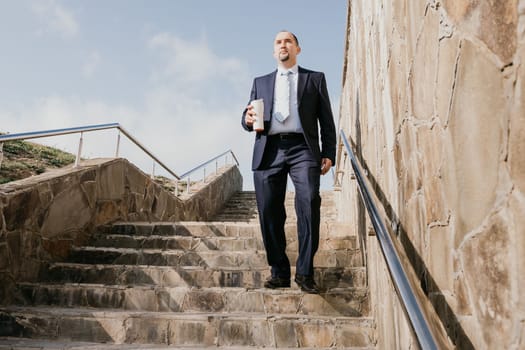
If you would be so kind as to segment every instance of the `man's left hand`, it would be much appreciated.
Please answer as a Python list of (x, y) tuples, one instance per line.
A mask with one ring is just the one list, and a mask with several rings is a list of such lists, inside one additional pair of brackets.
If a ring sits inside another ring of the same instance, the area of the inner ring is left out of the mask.
[(332, 165), (332, 161), (328, 158), (322, 158), (321, 165), (321, 175), (325, 175), (330, 169)]

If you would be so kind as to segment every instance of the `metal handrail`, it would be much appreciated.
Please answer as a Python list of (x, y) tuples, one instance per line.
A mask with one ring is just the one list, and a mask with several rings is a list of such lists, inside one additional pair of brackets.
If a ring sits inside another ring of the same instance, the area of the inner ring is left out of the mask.
[[(189, 171), (181, 175), (181, 179), (188, 177), (187, 178), (187, 192), (189, 195), (190, 191), (191, 183), (191, 179), (189, 175), (195, 172), (200, 169), (203, 169), (203, 182), (206, 182), (206, 167), (210, 164), (215, 161), (216, 163), (215, 169), (215, 173), (219, 172), (218, 171), (218, 159), (227, 155), (231, 153), (232, 157), (238, 167), (239, 163), (235, 155), (231, 149), (228, 150), (219, 155), (195, 167)], [(227, 156), (226, 158), (226, 163), (227, 161)], [(175, 190), (178, 192), (178, 189)], [(177, 185), (178, 187), (178, 182)]]
[[(0, 143), (7, 141), (32, 139), (69, 134), (81, 133), (81, 139), (78, 150), (75, 165), (78, 165), (82, 146), (82, 133), (110, 129), (117, 129), (121, 132), (131, 141), (141, 149), (156, 162), (164, 168), (164, 169), (178, 180), (180, 180), (180, 176), (179, 176), (162, 162), (156, 156), (137, 140), (118, 123), (111, 123), (107, 124), (103, 124), (59, 129), (12, 134), (0, 135)], [(117, 157), (118, 155), (118, 144), (117, 146)]]
[(340, 137), (350, 157), (352, 167), (357, 180), (360, 193), (367, 210), (378, 240), (394, 286), (413, 331), (419, 344), (422, 349), (438, 349), (438, 342), (418, 300), (409, 280), (408, 275), (402, 263), (398, 252), (382, 218), (380, 217), (379, 212), (372, 198), (371, 193), (366, 183), (368, 179), (364, 176), (359, 164), (343, 130), (340, 130)]
[[(188, 184), (187, 191), (190, 192), (190, 179), (189, 175), (200, 169), (204, 168), (211, 163), (218, 160), (220, 158), (231, 154), (232, 158), (237, 166), (239, 165), (237, 158), (231, 149), (195, 167), (181, 176), (178, 175), (168, 167), (157, 157), (127, 131), (123, 126), (118, 123), (109, 123), (107, 124), (102, 124), (85, 126), (59, 129), (11, 134), (0, 135), (0, 145), (7, 141), (22, 140), (39, 138), (78, 133), (81, 134), (78, 151), (76, 157), (75, 166), (78, 166), (81, 154), (83, 139), (83, 133), (86, 132), (96, 131), (110, 129), (115, 129), (119, 130), (116, 152), (116, 157), (118, 157), (120, 142), (120, 133), (123, 134), (163, 168), (177, 180), (180, 180), (186, 177), (188, 178)], [(206, 177), (204, 172), (204, 182)]]
[(235, 155), (231, 149), (230, 149), (213, 158), (197, 166), (185, 173), (180, 176), (181, 179), (186, 177), (192, 173), (208, 165), (222, 157), (226, 156), (227, 154), (231, 154), (233, 158), (235, 161), (236, 165), (240, 165)]

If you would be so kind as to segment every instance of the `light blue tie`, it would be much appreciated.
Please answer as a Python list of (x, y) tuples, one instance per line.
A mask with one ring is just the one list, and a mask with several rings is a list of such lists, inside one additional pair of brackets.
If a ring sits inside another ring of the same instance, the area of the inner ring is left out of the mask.
[(292, 71), (287, 71), (285, 72), (281, 72), (279, 77), (278, 84), (278, 90), (279, 92), (277, 98), (275, 118), (282, 123), (287, 119), (290, 114), (290, 89), (291, 85), (290, 82), (290, 78), (293, 73)]

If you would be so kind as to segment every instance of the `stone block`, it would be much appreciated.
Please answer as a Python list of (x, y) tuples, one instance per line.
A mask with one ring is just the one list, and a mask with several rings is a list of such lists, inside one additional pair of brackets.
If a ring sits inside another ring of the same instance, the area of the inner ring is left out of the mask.
[(468, 292), (467, 286), (467, 282), (465, 276), (463, 272), (459, 272), (461, 273), (456, 273), (454, 280), (454, 291), (456, 298), (456, 303), (457, 307), (455, 310), (456, 314), (461, 316), (468, 315), (472, 315), (474, 305), (471, 304), (470, 296)]
[(507, 216), (503, 212), (491, 217), (487, 226), (484, 230), (464, 243), (461, 253), (466, 280), (470, 294), (470, 298), (475, 304), (475, 308), (478, 312), (477, 317), (482, 329), (491, 329), (493, 332), (483, 332), (483, 337), (488, 348), (502, 347), (509, 348), (512, 331), (512, 315), (514, 311), (513, 306), (509, 302), (512, 298), (511, 291), (512, 277), (510, 269), (511, 264), (509, 228)]
[(270, 326), (267, 320), (254, 318), (246, 319), (239, 319), (229, 318), (225, 319), (219, 320), (219, 328), (218, 332), (219, 346), (250, 346), (269, 347), (273, 345)]
[(453, 245), (453, 236), (450, 231), (450, 227), (439, 226), (429, 228), (429, 246), (428, 267), (430, 275), (437, 285), (440, 291), (448, 291), (450, 292), (454, 290), (453, 282), (454, 274), (454, 267), (453, 256), (454, 252)]
[[(434, 93), (436, 86), (437, 69), (438, 65), (429, 63), (438, 61), (438, 51), (439, 43), (438, 39), (439, 31), (439, 15), (437, 11), (427, 8), (426, 14), (423, 21), (421, 33), (418, 33), (420, 29), (416, 27), (411, 29), (418, 34), (416, 50), (409, 81), (411, 89), (412, 112), (416, 119), (430, 120), (434, 114)], [(409, 4), (409, 7), (417, 7), (415, 2)]]
[[(525, 157), (523, 156), (525, 153), (525, 66), (522, 64), (518, 67), (515, 94), (515, 101), (514, 108), (510, 117), (509, 136), (508, 164), (512, 180), (514, 184), (521, 193), (525, 194)], [(525, 47), (520, 48), (519, 56), (521, 61), (525, 60)]]
[(301, 306), (302, 299), (299, 295), (295, 294), (289, 294), (283, 295), (277, 292), (278, 293), (266, 293), (263, 295), (264, 301), (264, 307), (267, 312), (271, 314), (294, 314), (298, 313)]
[(439, 43), (439, 59), (437, 62), (437, 81), (435, 93), (435, 104), (436, 106), (435, 113), (439, 119), (441, 125), (448, 125), (450, 107), (454, 90), (456, 78), (457, 60), (460, 47), (460, 41), (457, 35), (454, 35), (450, 38), (443, 38)]
[(59, 337), (63, 339), (72, 339), (76, 341), (88, 341), (104, 343), (105, 342), (118, 342), (123, 340), (123, 320), (107, 318), (100, 319), (87, 317), (60, 317), (58, 324), (58, 329)]
[(263, 299), (264, 298), (262, 293), (253, 291), (248, 291), (244, 289), (239, 290), (231, 291), (224, 291), (225, 297), (225, 303), (228, 307), (227, 308), (229, 313), (242, 312), (266, 312), (264, 311), (271, 312), (265, 309), (265, 303)]
[(509, 202), (509, 209), (512, 216), (512, 221), (510, 230), (511, 244), (514, 249), (514, 251), (510, 253), (511, 259), (515, 261), (516, 269), (509, 271), (512, 279), (516, 285), (514, 288), (518, 291), (516, 310), (520, 310), (520, 312), (516, 312), (514, 316), (523, 318), (525, 314), (525, 279), (521, 277), (525, 275), (525, 235), (522, 233), (525, 232), (525, 197), (520, 193), (513, 193)]
[(8, 197), (8, 202), (4, 208), (3, 212), (6, 223), (7, 230), (13, 230), (24, 227), (29, 229), (34, 228), (35, 221), (34, 218), (34, 214), (40, 210), (40, 197), (37, 189), (33, 188), (29, 188), (18, 192), (16, 192), (11, 196)]
[(148, 176), (141, 171), (133, 165), (129, 164), (125, 169), (124, 174), (124, 181), (125, 185), (129, 190), (132, 194), (138, 194), (142, 195), (145, 187), (149, 181)]
[(40, 183), (36, 185), (40, 199), (40, 204), (42, 208), (47, 208), (50, 204), (51, 203), (53, 198), (53, 194), (50, 186), (48, 182), (44, 182), (46, 183)]
[(82, 190), (90, 208), (94, 208), (96, 204), (96, 190), (97, 186), (95, 181), (85, 181), (80, 183), (80, 186)]
[(278, 319), (273, 322), (273, 330), (275, 341), (275, 346), (278, 348), (295, 348), (299, 347), (295, 325), (292, 320), (282, 319)]
[(170, 320), (169, 324), (168, 343), (177, 346), (189, 346), (208, 347), (216, 345), (217, 332), (216, 327), (218, 320), (213, 318), (207, 319), (204, 318), (200, 319), (182, 319)]
[(116, 291), (119, 299), (123, 299), (119, 303), (123, 309), (130, 310), (158, 311), (160, 306), (159, 303), (165, 305), (170, 303), (167, 300), (162, 298), (162, 296), (167, 296), (163, 294), (159, 296), (156, 290), (152, 288), (148, 289), (144, 288), (123, 288)]
[(225, 311), (226, 305), (223, 291), (218, 289), (208, 289), (204, 290), (194, 290), (188, 293), (185, 299), (183, 306), (183, 310), (187, 312), (197, 311), (199, 312), (203, 311), (212, 312), (220, 312)]
[(105, 225), (119, 219), (123, 219), (123, 216), (120, 210), (120, 205), (114, 201), (100, 200), (102, 201), (98, 201), (95, 209), (95, 213), (93, 218), (93, 222), (95, 226)]
[(126, 319), (124, 324), (125, 338), (119, 341), (114, 341), (117, 343), (146, 344), (167, 344), (172, 338), (172, 331), (170, 320), (158, 317), (143, 317), (139, 314), (136, 316), (131, 316)]
[(512, 61), (516, 51), (517, 45), (518, 6), (518, 0), (510, 0), (506, 1), (480, 1), (479, 34), (480, 39), (486, 43), (487, 47), (495, 53), (499, 57), (503, 64), (507, 64)]
[(4, 271), (8, 269), (11, 265), (10, 252), (7, 242), (4, 242), (0, 243), (0, 271)]
[[(91, 220), (93, 213), (88, 203), (80, 186), (76, 185), (56, 195), (49, 208), (47, 215), (44, 220), (42, 227), (42, 234), (44, 237), (51, 238), (60, 235), (69, 231), (81, 231)], [(72, 208), (68, 210), (67, 215), (64, 215), (64, 208)]]
[(105, 164), (99, 168), (97, 179), (97, 190), (96, 195), (99, 200), (117, 200), (122, 199), (125, 191), (124, 173), (125, 163), (124, 161), (119, 160)]
[(409, 62), (413, 60), (416, 54), (416, 48), (421, 30), (426, 18), (427, 14), (427, 10), (428, 4), (424, 1), (417, 1), (411, 2), (407, 1), (406, 6), (406, 34), (405, 39), (407, 42), (407, 54)]
[(343, 323), (339, 324), (335, 331), (335, 335), (336, 343), (338, 347), (353, 347), (357, 348), (360, 347), (364, 348), (373, 346), (376, 342), (374, 340), (374, 329), (364, 321), (362, 322), (351, 322)]
[(454, 206), (450, 208), (457, 214), (458, 225), (456, 239), (457, 246), (467, 233), (479, 226), (488, 213), (494, 202), (498, 178), (498, 171), (502, 152), (505, 115), (507, 100), (504, 93), (503, 78), (501, 72), (482, 50), (470, 41), (464, 40), (462, 45), (457, 74), (457, 81), (452, 103), (449, 128), (451, 134), (452, 154), (447, 154), (448, 163), (443, 167), (455, 172), (455, 178), (457, 182), (456, 195), (452, 195)]
[[(406, 233), (406, 237), (402, 237), (402, 239), (408, 238), (410, 241), (410, 245), (405, 244), (405, 249), (409, 257), (417, 255), (421, 257), (426, 255), (425, 246), (428, 244), (427, 237), (426, 213), (424, 200), (422, 196), (418, 195), (409, 199), (406, 205), (404, 215), (401, 219), (404, 229)], [(411, 258), (412, 262), (420, 260), (417, 258)], [(422, 266), (417, 267), (415, 267), (416, 271)]]
[(328, 348), (332, 346), (335, 342), (335, 325), (331, 322), (323, 320), (309, 320), (311, 321), (300, 322), (296, 322), (295, 326), (299, 347)]

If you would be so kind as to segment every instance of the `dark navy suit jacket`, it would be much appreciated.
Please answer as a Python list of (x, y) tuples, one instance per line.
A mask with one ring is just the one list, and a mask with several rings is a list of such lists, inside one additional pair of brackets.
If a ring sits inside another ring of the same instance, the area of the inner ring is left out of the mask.
[[(306, 143), (315, 157), (320, 163), (322, 158), (330, 158), (335, 166), (336, 144), (336, 132), (324, 74), (299, 67), (298, 74), (297, 98), (299, 115)], [(250, 101), (260, 98), (264, 99), (264, 131), (256, 134), (252, 162), (252, 170), (259, 169), (263, 157), (272, 115), (275, 82), (277, 70), (271, 73), (254, 79), (250, 97)], [(246, 109), (242, 116), (241, 122), (244, 129), (248, 131), (253, 131), (253, 127), (248, 127), (245, 122)], [(321, 147), (319, 143), (319, 133), (321, 137)]]

